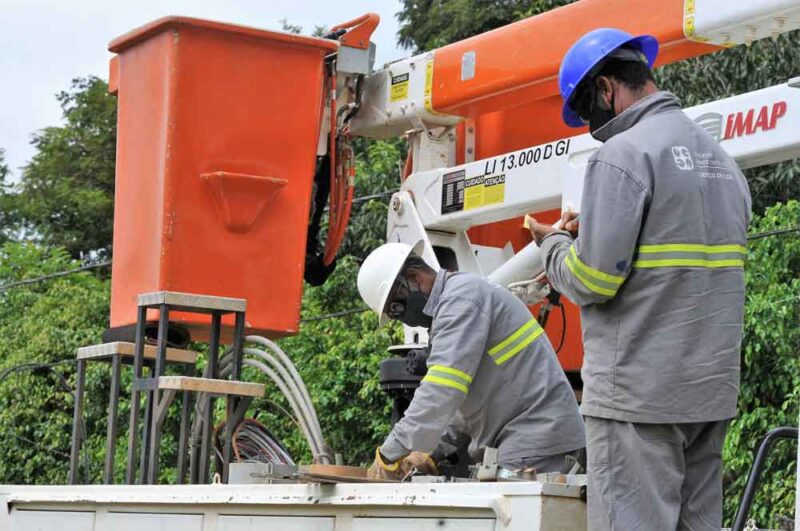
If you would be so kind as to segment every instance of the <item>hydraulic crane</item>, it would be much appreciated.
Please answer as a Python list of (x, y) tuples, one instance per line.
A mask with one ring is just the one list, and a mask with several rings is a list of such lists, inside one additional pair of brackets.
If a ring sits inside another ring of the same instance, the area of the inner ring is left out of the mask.
[[(164, 290), (248, 299), (245, 329), (274, 337), (297, 332), (303, 271), (315, 270), (315, 281), (325, 280), (347, 227), (354, 186), (353, 137), (384, 138), (407, 137), (408, 153), (400, 190), (389, 201), (387, 241), (425, 242), (425, 259), (446, 268), (475, 272), (511, 289), (533, 306), (543, 293), (528, 288), (541, 269), (537, 248), (522, 229), (524, 213), (555, 221), (562, 209), (580, 210), (583, 168), (598, 144), (586, 134), (576, 136), (561, 123), (556, 80), (561, 57), (577, 36), (602, 25), (655, 36), (661, 45), (658, 66), (800, 28), (800, 4), (795, 0), (663, 0), (584, 0), (375, 70), (373, 44), (368, 41), (380, 18), (372, 13), (333, 27), (325, 40), (189, 19), (164, 18), (112, 41), (111, 87), (120, 97), (111, 329), (119, 338), (129, 334), (137, 318), (136, 294)], [(581, 481), (570, 477), (558, 485), (537, 481), (468, 484), (188, 486), (174, 487), (12, 487), (0, 492), (12, 510), (0, 517), (15, 528), (108, 529), (167, 523), (178, 529), (251, 529), (269, 525), (282, 529), (496, 529), (585, 529)], [(800, 78), (786, 83), (688, 109), (687, 113), (716, 137), (744, 168), (796, 158), (800, 152)], [(565, 323), (547, 327), (552, 339), (567, 337), (559, 360), (569, 374), (580, 370), (582, 356), (577, 309), (567, 304)], [(210, 318), (178, 312), (169, 314), (169, 327), (196, 335)], [(330, 212), (330, 229), (324, 245), (305, 245), (327, 201)], [(427, 342), (424, 329), (405, 328), (405, 343), (394, 350), (404, 354)], [(242, 323), (222, 319), (222, 337), (234, 337)], [(144, 308), (149, 323), (160, 313)]]

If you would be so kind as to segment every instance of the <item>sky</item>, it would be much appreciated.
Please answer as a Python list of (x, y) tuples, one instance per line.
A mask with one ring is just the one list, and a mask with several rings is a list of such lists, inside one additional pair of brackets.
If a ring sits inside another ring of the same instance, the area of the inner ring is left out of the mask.
[(33, 133), (42, 128), (61, 124), (61, 110), (54, 94), (69, 88), (72, 78), (94, 75), (107, 79), (109, 53), (106, 48), (110, 40), (134, 28), (166, 15), (190, 16), (271, 29), (281, 29), (281, 19), (303, 27), (303, 33), (310, 33), (316, 25), (329, 26), (352, 19), (366, 12), (377, 12), (381, 17), (381, 22), (372, 38), (377, 47), (376, 67), (389, 61), (408, 56), (408, 52), (396, 45), (398, 25), (395, 15), (400, 9), (400, 0), (347, 0), (339, 2), (326, 0), (0, 0), (0, 148), (5, 149), (6, 161), (11, 169), (13, 179), (19, 179), (20, 169), (35, 154), (30, 142)]

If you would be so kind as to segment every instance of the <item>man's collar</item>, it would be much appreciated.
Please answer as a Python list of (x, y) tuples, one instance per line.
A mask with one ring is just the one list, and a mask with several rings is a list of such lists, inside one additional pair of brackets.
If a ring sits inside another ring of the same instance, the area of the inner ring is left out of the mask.
[(680, 102), (676, 96), (669, 92), (665, 91), (658, 91), (636, 102), (593, 133), (593, 137), (601, 142), (605, 142), (614, 136), (629, 129), (648, 116), (671, 110), (681, 110)]
[(440, 300), (444, 287), (447, 273), (443, 268), (437, 272), (437, 275), (428, 298), (428, 301), (423, 309), (423, 313), (433, 318), (433, 316)]

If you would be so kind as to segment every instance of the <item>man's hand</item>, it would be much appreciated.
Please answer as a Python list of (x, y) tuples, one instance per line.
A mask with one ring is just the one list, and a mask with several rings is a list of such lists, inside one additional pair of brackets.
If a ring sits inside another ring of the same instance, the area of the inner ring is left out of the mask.
[(401, 481), (413, 474), (424, 475), (438, 475), (439, 471), (437, 465), (429, 454), (421, 452), (412, 452), (404, 458), (393, 463), (387, 463), (380, 453), (380, 447), (376, 451), (375, 460), (367, 472), (367, 478), (392, 481)]
[(415, 451), (411, 453), (402, 461), (400, 466), (403, 473), (402, 480), (413, 474), (422, 475), (438, 475), (439, 471), (437, 466), (430, 454)]
[(536, 244), (540, 245), (543, 238), (556, 230), (550, 225), (541, 223), (528, 214), (525, 219), (526, 225), (527, 225)]
[(374, 479), (396, 481), (402, 480), (404, 474), (401, 468), (401, 462), (387, 463), (380, 454), (380, 446), (376, 450), (374, 462), (367, 471), (367, 478)]
[(578, 218), (579, 214), (568, 210), (563, 213), (562, 214), (560, 225), (562, 229), (567, 231), (571, 234), (573, 238), (576, 238), (578, 234), (579, 224), (579, 220)]
[(577, 237), (579, 225), (578, 214), (571, 211), (564, 211), (558, 225), (558, 229), (550, 225), (538, 222), (536, 219), (529, 215), (526, 216), (525, 221), (536, 244), (540, 245), (543, 238), (548, 235), (557, 230), (565, 230), (569, 232), (573, 238)]

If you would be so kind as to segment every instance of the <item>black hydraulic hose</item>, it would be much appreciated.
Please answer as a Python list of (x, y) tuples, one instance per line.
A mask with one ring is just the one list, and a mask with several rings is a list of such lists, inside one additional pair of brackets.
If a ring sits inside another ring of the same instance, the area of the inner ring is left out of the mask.
[(798, 437), (798, 428), (790, 427), (778, 427), (767, 433), (760, 443), (758, 450), (747, 480), (741, 503), (737, 511), (734, 523), (730, 531), (743, 531), (746, 525), (747, 517), (760, 481), (767, 455), (775, 441), (779, 439), (792, 439), (797, 441)]

